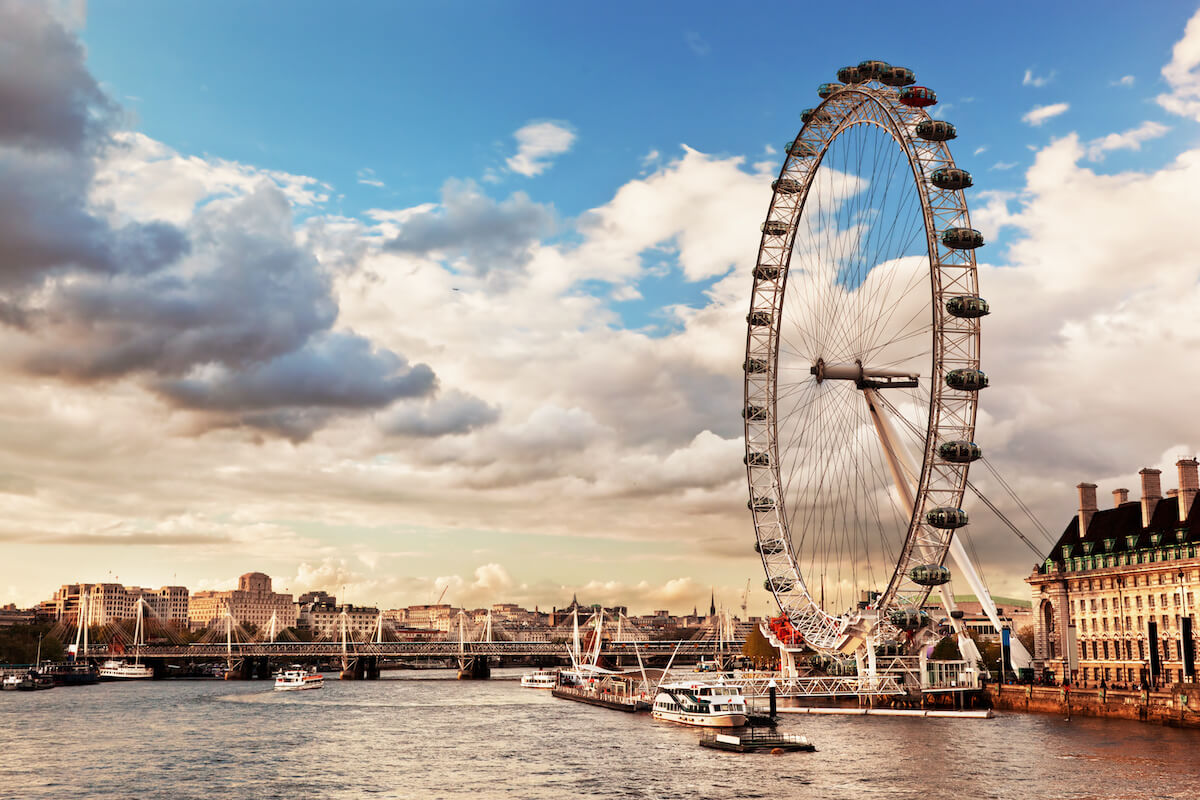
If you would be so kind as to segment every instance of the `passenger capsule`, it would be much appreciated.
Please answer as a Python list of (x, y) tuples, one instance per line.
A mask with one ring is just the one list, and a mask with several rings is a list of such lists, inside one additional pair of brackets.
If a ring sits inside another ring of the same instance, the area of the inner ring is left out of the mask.
[(989, 386), (989, 380), (985, 373), (980, 370), (966, 369), (955, 369), (946, 373), (945, 381), (950, 388), (962, 391), (978, 391)]
[(801, 184), (793, 178), (781, 178), (772, 182), (772, 189), (781, 194), (794, 194), (800, 192), (802, 188)]
[(795, 582), (789, 578), (781, 576), (773, 578), (769, 578), (764, 581), (764, 589), (777, 593), (784, 593), (791, 592), (795, 587)]
[(772, 315), (769, 311), (759, 311), (753, 311), (748, 314), (746, 318), (748, 324), (754, 327), (767, 326), (772, 324)]
[(886, 640), (878, 644), (875, 649), (875, 655), (878, 657), (893, 657), (903, 655), (903, 650), (901, 644), (894, 640)]
[(902, 88), (899, 94), (899, 99), (902, 104), (912, 107), (922, 108), (931, 106), (937, 103), (936, 93), (931, 89), (921, 86), (907, 86)]
[(830, 82), (821, 84), (818, 89), (819, 98), (826, 99), (831, 96), (843, 87), (843, 84)]
[(742, 415), (744, 419), (751, 421), (765, 421), (767, 418), (767, 411), (764, 407), (753, 405), (748, 405), (743, 410)]
[(747, 453), (743, 460), (747, 466), (758, 467), (766, 467), (770, 466), (770, 454), (766, 452), (754, 452)]
[(928, 511), (926, 515), (927, 522), (933, 527), (946, 530), (952, 530), (968, 525), (968, 514), (960, 508), (940, 507)]
[(941, 189), (954, 190), (960, 190), (973, 186), (972, 174), (964, 170), (954, 167), (945, 167), (933, 171), (930, 177), (930, 182), (935, 186)]
[(785, 149), (787, 153), (793, 157), (800, 158), (807, 158), (817, 155), (817, 150), (809, 143), (799, 139), (788, 142)]
[(753, 497), (747, 504), (748, 508), (754, 511), (763, 512), (770, 511), (775, 508), (775, 501), (773, 497), (767, 496), (762, 497)]
[(801, 123), (806, 125), (815, 119), (819, 123), (827, 123), (832, 122), (832, 117), (830, 113), (823, 109), (816, 109), (811, 108), (805, 109), (801, 112)]
[(884, 72), (891, 69), (891, 65), (886, 62), (878, 60), (864, 60), (858, 64), (859, 75), (862, 80), (879, 79)]
[(888, 621), (896, 627), (906, 631), (913, 631), (925, 626), (928, 622), (928, 617), (925, 613), (918, 610), (906, 609), (894, 609), (888, 615)]
[(762, 359), (748, 358), (744, 363), (743, 367), (745, 372), (755, 374), (766, 373), (768, 366), (767, 361)]
[(861, 83), (865, 78), (861, 76), (861, 72), (857, 66), (847, 66), (838, 70), (837, 76), (838, 80), (844, 84)]
[(952, 316), (973, 319), (988, 315), (990, 311), (990, 307), (987, 301), (977, 296), (952, 296), (945, 301), (945, 307)]
[(918, 137), (927, 141), (941, 142), (955, 139), (957, 135), (955, 126), (942, 120), (923, 120), (916, 125), (916, 132)]
[(970, 463), (982, 458), (982, 453), (981, 449), (976, 443), (967, 441), (948, 441), (941, 443), (938, 447), (938, 455), (944, 460), (951, 463)]
[(935, 564), (926, 564), (913, 567), (909, 572), (909, 576), (912, 581), (920, 586), (931, 587), (944, 585), (951, 580), (951, 574), (949, 568)]
[(773, 555), (785, 552), (785, 543), (781, 540), (769, 540), (765, 541), (756, 542), (754, 549), (761, 554)]
[(954, 249), (973, 249), (983, 246), (984, 240), (982, 233), (975, 229), (954, 227), (949, 228), (942, 232), (941, 241), (944, 246)]
[(780, 267), (768, 265), (758, 265), (754, 271), (754, 277), (758, 280), (776, 280), (779, 276), (781, 271)]
[(894, 87), (901, 87), (913, 84), (915, 81), (915, 75), (912, 70), (904, 67), (892, 66), (886, 70), (882, 71), (878, 79), (886, 85)]
[(759, 227), (763, 232), (769, 235), (779, 236), (787, 234), (788, 230), (788, 224), (780, 220), (767, 220)]

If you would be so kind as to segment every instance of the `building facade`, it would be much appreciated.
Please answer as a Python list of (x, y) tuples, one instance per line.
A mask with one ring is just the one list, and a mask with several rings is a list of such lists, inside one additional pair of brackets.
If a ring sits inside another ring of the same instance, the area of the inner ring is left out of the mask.
[(238, 589), (229, 591), (203, 591), (192, 594), (189, 604), (188, 615), (192, 629), (209, 628), (223, 624), (227, 616), (231, 616), (236, 623), (244, 626), (252, 625), (259, 629), (268, 629), (274, 617), (276, 630), (295, 626), (297, 621), (297, 607), (290, 594), (277, 593), (273, 591), (271, 578), (263, 573), (254, 572), (244, 574), (239, 577)]
[(1061, 681), (1065, 676), (1087, 685), (1156, 686), (1195, 681), (1196, 630), (1193, 622), (1200, 585), (1200, 479), (1195, 458), (1177, 461), (1179, 488), (1162, 496), (1160, 470), (1141, 469), (1142, 497), (1131, 502), (1127, 488), (1113, 490), (1113, 508), (1098, 509), (1095, 484), (1079, 483), (1079, 509), (1045, 561), (1026, 579), (1033, 592), (1035, 661)]
[(339, 606), (332, 602), (317, 600), (297, 604), (297, 629), (309, 631), (315, 640), (325, 640), (338, 641), (342, 639), (344, 622), (346, 638), (351, 641), (361, 641), (370, 639), (375, 636), (380, 614), (378, 608), (356, 606), (349, 604)]
[(62, 585), (50, 600), (39, 605), (39, 612), (74, 625), (79, 620), (81, 608), (88, 626), (102, 626), (117, 620), (135, 619), (138, 601), (144, 602), (148, 615), (161, 623), (186, 626), (189, 618), (189, 592), (184, 586), (166, 586), (156, 590), (134, 586), (128, 587), (118, 583), (78, 583)]

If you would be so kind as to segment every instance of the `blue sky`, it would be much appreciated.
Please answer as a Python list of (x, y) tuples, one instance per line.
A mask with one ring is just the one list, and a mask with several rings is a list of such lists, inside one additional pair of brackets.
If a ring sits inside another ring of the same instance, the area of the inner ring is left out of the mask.
[[(24, 186), (47, 186), (37, 222), (69, 245), (67, 256), (0, 223), (0, 364), (11, 391), (0, 403), (0, 481), (10, 521), (0, 536), (36, 569), (0, 569), (0, 587), (25, 604), (94, 567), (155, 586), (172, 574), (203, 589), (265, 564), (293, 589), (352, 586), (354, 602), (420, 602), (445, 584), (473, 603), (499, 592), (532, 606), (577, 591), (641, 606), (689, 608), (716, 585), (730, 604), (760, 568), (749, 551), (739, 419), (747, 277), (781, 150), (839, 67), (873, 57), (910, 67), (942, 100), (935, 113), (958, 126), (957, 163), (973, 172), (972, 216), (989, 236), (981, 281), (994, 308), (984, 352), (993, 378), (979, 432), (1003, 467), (1028, 481), (1022, 495), (1058, 529), (1079, 479), (1136, 484), (1136, 469), (1196, 451), (1196, 432), (1173, 423), (1176, 386), (1152, 384), (1157, 428), (1130, 434), (1141, 396), (1102, 381), (1112, 362), (1186, 359), (1194, 331), (1161, 331), (1164, 309), (1184, 303), (1198, 283), (1189, 243), (1145, 239), (1164, 223), (1191, 235), (1200, 152), (1199, 57), (1177, 43), (1200, 39), (1195, 2), (1012, 5), (939, 3), (909, 6), (760, 3), (733, 11), (727, 4), (90, 2), (57, 4), (61, 26), (36, 3), (1, 0), (13, 62), (0, 71), (0, 103), (15, 103), (0, 130), (0, 169), (17, 178), (0, 187), (0, 210), (28, 204)], [(991, 553), (1004, 595), (1020, 593), (1027, 556), (1006, 540)], [(520, 136), (540, 126), (561, 144), (532, 168), (516, 168)], [(46, 120), (70, 120), (83, 107), (96, 124), (51, 131)], [(1086, 403), (1059, 386), (1064, 368), (1076, 371)], [(105, 119), (91, 81), (123, 114)], [(53, 33), (39, 49), (17, 23)], [(40, 159), (46, 147), (62, 149), (61, 171)]]

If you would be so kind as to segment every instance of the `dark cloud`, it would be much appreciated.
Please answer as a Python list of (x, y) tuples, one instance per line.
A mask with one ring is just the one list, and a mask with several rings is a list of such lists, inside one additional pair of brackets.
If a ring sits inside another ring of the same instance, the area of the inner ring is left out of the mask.
[[(98, 162), (113, 150), (116, 108), (88, 72), (81, 43), (38, 4), (0, 0), (0, 323), (24, 333), (18, 362), (25, 371), (80, 383), (130, 378), (143, 383), (173, 406), (200, 413), (208, 427), (246, 426), (302, 440), (338, 414), (384, 408), (401, 398), (424, 397), (435, 391), (436, 377), (428, 365), (415, 364), (352, 333), (332, 331), (339, 315), (330, 272), (356, 268), (356, 256), (326, 266), (319, 262), (311, 244), (339, 237), (339, 230), (310, 226), (308, 244), (297, 237), (291, 206), (282, 192), (267, 180), (245, 195), (209, 200), (181, 227), (154, 221), (129, 221), (120, 208), (96, 208), (90, 200)], [(483, 251), (515, 257), (523, 239), (502, 222), (511, 219), (519, 232), (540, 209), (521, 195), (498, 207), (465, 189), (448, 195), (450, 223), (479, 225)], [(423, 221), (413, 230), (429, 246), (445, 246), (453, 237), (445, 225)]]
[(498, 203), (482, 193), (477, 185), (469, 181), (450, 180), (443, 187), (442, 202), (439, 208), (414, 215), (404, 222), (398, 235), (385, 244), (385, 249), (395, 252), (425, 255), (435, 253), (452, 258), (463, 257), (467, 268), (477, 274), (520, 266), (528, 260), (532, 245), (554, 228), (554, 213), (549, 207), (534, 202), (523, 192), (515, 192), (508, 199)]
[(493, 423), (499, 419), (499, 409), (478, 398), (461, 392), (451, 391), (432, 397), (422, 406), (406, 404), (389, 412), (380, 424), (386, 433), (393, 435), (419, 437), (434, 437), (466, 433)]
[(85, 149), (93, 141), (97, 129), (114, 107), (86, 68), (84, 51), (79, 41), (50, 15), (44, 3), (19, 0), (0, 0), (0, 143), (35, 150), (49, 148), (75, 152)]

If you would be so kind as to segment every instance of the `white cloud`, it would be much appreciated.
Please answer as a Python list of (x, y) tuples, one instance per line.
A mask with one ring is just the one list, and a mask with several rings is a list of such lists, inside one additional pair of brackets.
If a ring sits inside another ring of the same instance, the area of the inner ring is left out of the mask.
[(1126, 75), (1117, 80), (1110, 82), (1110, 86), (1132, 87), (1135, 82), (1135, 77), (1132, 75)]
[(1089, 142), (1086, 150), (1088, 159), (1092, 161), (1102, 161), (1108, 151), (1125, 149), (1137, 151), (1141, 149), (1141, 143), (1162, 136), (1170, 130), (1167, 126), (1151, 121), (1147, 121), (1136, 128), (1120, 133), (1112, 133)]
[(1007, 171), (1017, 166), (1017, 162), (996, 162), (989, 168), (990, 170)]
[(529, 177), (539, 175), (551, 166), (553, 158), (570, 150), (576, 138), (576, 134), (564, 123), (548, 121), (527, 124), (515, 132), (514, 136), (518, 144), (517, 153), (506, 161), (508, 168), (513, 172)]
[(373, 169), (369, 168), (364, 168), (357, 171), (356, 176), (358, 183), (375, 187), (380, 188), (385, 186), (384, 182), (377, 177)]
[(980, 155), (988, 150), (988, 147), (986, 145), (977, 147), (973, 152), (973, 155)]
[(685, 42), (695, 55), (703, 57), (708, 55), (711, 51), (711, 47), (707, 41), (698, 33), (694, 31), (689, 31), (685, 33)]
[(1197, 11), (1188, 22), (1183, 36), (1174, 46), (1171, 61), (1162, 68), (1162, 75), (1172, 91), (1157, 96), (1157, 102), (1170, 112), (1200, 121), (1200, 11)]
[(1022, 121), (1032, 126), (1038, 127), (1048, 120), (1064, 113), (1069, 109), (1069, 104), (1064, 102), (1041, 106), (1036, 106), (1021, 117)]
[(1048, 75), (1042, 76), (1035, 76), (1031, 69), (1027, 69), (1024, 74), (1022, 85), (1031, 86), (1039, 88), (1044, 86), (1052, 80), (1055, 75), (1055, 71), (1051, 71)]

